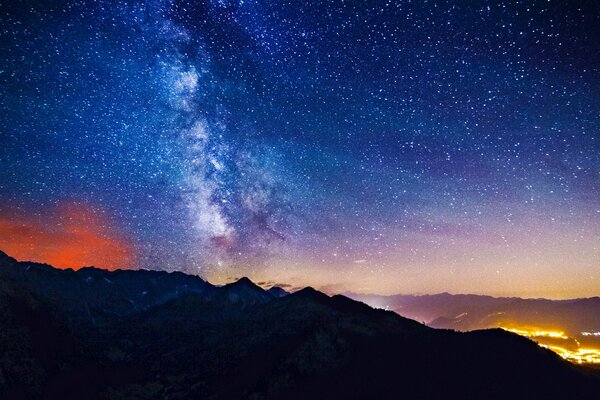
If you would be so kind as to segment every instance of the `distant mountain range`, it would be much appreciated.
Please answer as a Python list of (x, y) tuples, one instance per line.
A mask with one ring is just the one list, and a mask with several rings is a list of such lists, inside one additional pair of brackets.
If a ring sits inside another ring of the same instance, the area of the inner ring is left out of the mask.
[(214, 286), (198, 277), (176, 272), (138, 271), (108, 271), (91, 268), (60, 270), (44, 264), (16, 261), (0, 251), (0, 399), (394, 399), (401, 398), (546, 399), (561, 398), (596, 399), (600, 389), (598, 371), (570, 364), (526, 338), (496, 329), (465, 333), (434, 329), (392, 312), (373, 308), (340, 295), (330, 297), (309, 287), (290, 294), (279, 288), (264, 290), (246, 278), (221, 287)]
[(573, 337), (585, 332), (600, 332), (600, 297), (564, 300), (508, 298), (499, 298), (477, 295), (453, 295), (446, 293), (416, 296), (410, 295), (400, 295), (386, 296), (345, 293), (348, 297), (364, 302), (374, 307), (388, 309), (406, 317), (424, 322), (430, 327), (452, 329), (463, 331), (499, 327), (528, 326), (551, 330), (562, 330)]

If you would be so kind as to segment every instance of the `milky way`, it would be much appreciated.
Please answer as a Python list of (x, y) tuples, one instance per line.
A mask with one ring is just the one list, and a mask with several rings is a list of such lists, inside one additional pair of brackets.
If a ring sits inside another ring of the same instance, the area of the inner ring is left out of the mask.
[[(376, 1), (302, 2), (266, 1), (81, 1), (10, 2), (1, 6), (0, 113), (0, 248), (21, 258), (49, 261), (66, 248), (49, 239), (52, 235), (85, 241), (78, 225), (93, 220), (93, 238), (104, 238), (101, 246), (79, 261), (106, 267), (139, 267), (193, 272), (220, 283), (244, 275), (294, 286), (310, 284), (332, 291), (350, 290), (381, 293), (450, 291), (559, 297), (600, 294), (600, 77), (600, 7), (592, 2)], [(114, 242), (122, 262), (107, 262), (106, 245)], [(65, 209), (85, 210), (85, 218), (74, 218)]]

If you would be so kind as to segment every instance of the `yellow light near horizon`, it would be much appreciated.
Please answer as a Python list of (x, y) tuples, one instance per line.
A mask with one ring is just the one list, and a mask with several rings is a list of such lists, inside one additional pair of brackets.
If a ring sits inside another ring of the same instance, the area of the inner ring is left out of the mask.
[[(590, 348), (583, 348), (579, 347), (575, 350), (571, 350), (561, 346), (542, 344), (538, 343), (539, 346), (550, 350), (554, 352), (564, 359), (571, 362), (581, 364), (587, 363), (592, 364), (600, 364), (600, 349)], [(579, 346), (579, 341), (566, 335), (561, 331), (528, 330), (524, 329), (507, 328), (501, 327), (501, 329), (523, 336), (530, 338), (547, 338), (568, 340), (571, 339)]]
[(563, 331), (556, 331), (534, 330), (529, 330), (510, 328), (501, 327), (501, 329), (523, 336), (534, 338), (539, 337), (544, 337), (562, 339), (570, 339), (570, 337), (566, 336)]
[(580, 348), (575, 351), (568, 350), (559, 346), (552, 346), (540, 344), (540, 346), (548, 349), (553, 351), (563, 358), (569, 361), (574, 362), (581, 364), (586, 363), (596, 364), (600, 364), (600, 350), (598, 349)]

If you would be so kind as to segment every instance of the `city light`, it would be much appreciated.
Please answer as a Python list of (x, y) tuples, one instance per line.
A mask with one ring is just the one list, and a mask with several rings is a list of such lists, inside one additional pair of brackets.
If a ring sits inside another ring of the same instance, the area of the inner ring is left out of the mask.
[(587, 363), (596, 364), (600, 364), (600, 350), (598, 349), (580, 348), (574, 351), (558, 346), (553, 346), (541, 344), (539, 345), (552, 351), (553, 351), (566, 360), (580, 364)]
[[(532, 330), (524, 329), (508, 328), (500, 327), (503, 329), (510, 332), (533, 339), (542, 340), (547, 339), (551, 340), (556, 339), (574, 344), (572, 349), (554, 343), (550, 344), (544, 343), (538, 343), (538, 345), (554, 352), (564, 359), (574, 363), (583, 364), (600, 364), (600, 349), (592, 348), (585, 348), (581, 347), (580, 343), (576, 338), (570, 337), (561, 331), (550, 331), (534, 329)], [(600, 332), (582, 332), (581, 336), (600, 336)]]
[(571, 338), (567, 336), (561, 331), (555, 331), (533, 330), (534, 331), (520, 329), (510, 328), (506, 328), (502, 327), (502, 329), (515, 333), (519, 335), (534, 338), (544, 337), (549, 338), (564, 339), (566, 340)]

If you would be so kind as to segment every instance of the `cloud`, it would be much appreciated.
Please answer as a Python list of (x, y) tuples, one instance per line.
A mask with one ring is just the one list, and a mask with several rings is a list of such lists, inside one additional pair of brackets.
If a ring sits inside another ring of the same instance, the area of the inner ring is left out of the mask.
[(77, 269), (84, 266), (94, 266), (111, 270), (129, 268), (135, 265), (135, 252), (131, 243), (114, 228), (104, 212), (97, 208), (77, 203), (63, 203), (56, 207), (34, 215), (26, 215), (5, 210), (0, 211), (0, 249), (16, 259), (47, 263), (59, 268), (70, 268)]
[(268, 281), (262, 281), (256, 282), (256, 284), (264, 288), (278, 287), (283, 288), (288, 288), (292, 287), (292, 285), (285, 283), (280, 283), (276, 281), (270, 280), (266, 280)]
[(292, 286), (291, 284), (283, 283), (278, 283), (276, 282), (272, 284), (271, 287), (279, 287), (283, 289), (290, 288), (292, 288)]
[(348, 290), (346, 284), (342, 283), (333, 283), (331, 284), (327, 284), (319, 286), (318, 289), (320, 291), (330, 295), (334, 295), (342, 293)]

